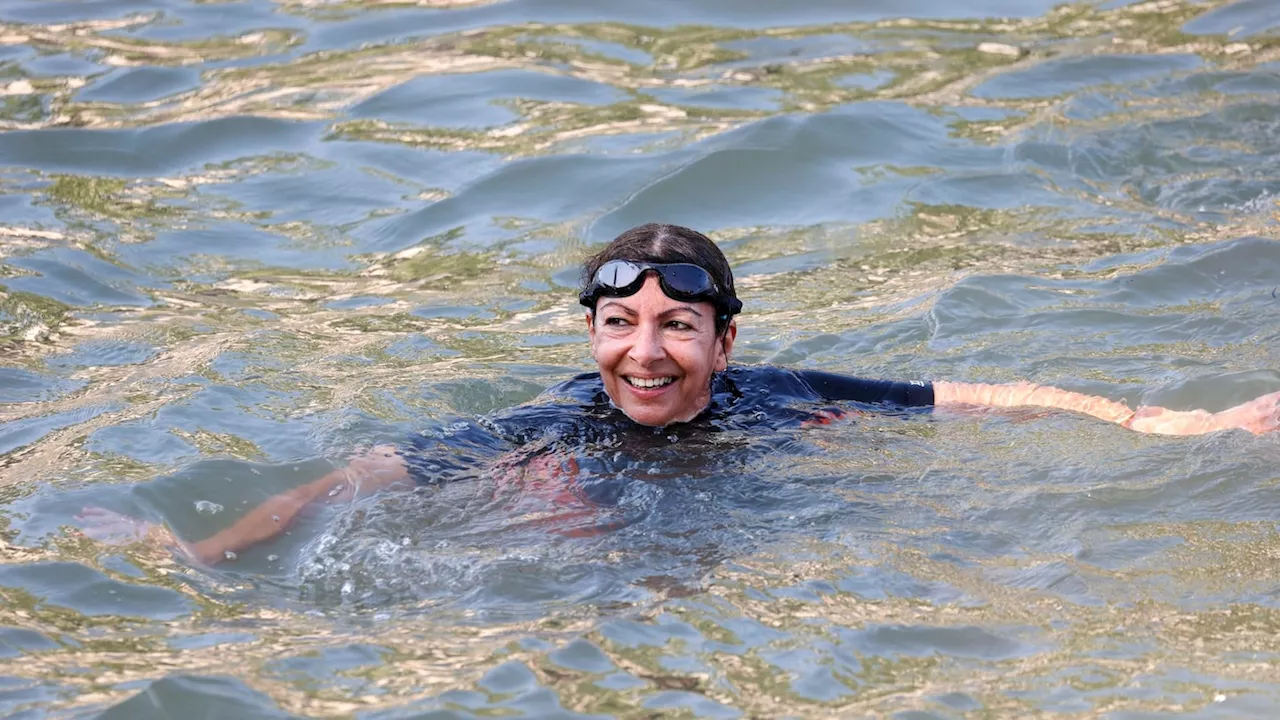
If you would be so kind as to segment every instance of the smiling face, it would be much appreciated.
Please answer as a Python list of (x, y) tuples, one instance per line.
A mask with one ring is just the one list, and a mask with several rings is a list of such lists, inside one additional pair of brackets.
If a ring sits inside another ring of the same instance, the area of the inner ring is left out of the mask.
[(710, 381), (713, 373), (725, 369), (736, 333), (736, 325), (731, 322), (723, 336), (715, 333), (715, 307), (709, 302), (686, 302), (671, 299), (662, 292), (657, 277), (650, 273), (639, 292), (627, 297), (599, 297), (594, 314), (587, 314), (591, 348), (606, 390), (613, 403), (638, 424), (659, 426), (691, 420), (710, 403)]

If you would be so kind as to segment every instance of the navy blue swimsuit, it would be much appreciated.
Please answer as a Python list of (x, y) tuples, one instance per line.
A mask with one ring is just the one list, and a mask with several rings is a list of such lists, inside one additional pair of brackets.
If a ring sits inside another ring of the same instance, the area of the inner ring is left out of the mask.
[[(800, 371), (768, 366), (733, 366), (713, 377), (711, 403), (692, 421), (659, 428), (637, 425), (610, 402), (598, 373), (584, 373), (548, 389), (533, 402), (413, 435), (402, 454), (418, 484), (434, 484), (481, 475), (499, 455), (514, 453), (525, 460), (548, 454), (575, 458), (581, 475), (589, 478), (656, 477), (724, 471), (726, 463), (740, 462), (793, 441), (794, 433), (785, 432), (808, 421), (863, 406), (880, 412), (933, 406), (934, 396), (932, 384), (869, 380), (816, 371)], [(600, 486), (590, 499), (605, 504), (613, 493)]]

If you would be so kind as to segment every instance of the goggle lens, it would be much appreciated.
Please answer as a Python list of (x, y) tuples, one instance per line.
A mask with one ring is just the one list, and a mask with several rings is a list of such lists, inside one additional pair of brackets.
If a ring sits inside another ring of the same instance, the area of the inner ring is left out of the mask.
[(602, 266), (597, 273), (594, 284), (600, 286), (601, 289), (620, 289), (628, 287), (642, 275), (644, 270), (634, 263), (623, 261), (611, 261)]
[(673, 264), (663, 270), (659, 270), (660, 279), (673, 291), (691, 296), (700, 296), (718, 294), (718, 289), (709, 274), (701, 267), (689, 264)]
[(638, 292), (643, 283), (643, 275), (650, 270), (657, 272), (663, 292), (669, 297), (679, 300), (708, 300), (720, 305), (732, 315), (741, 310), (741, 303), (733, 298), (722, 298), (718, 287), (708, 272), (700, 266), (687, 263), (641, 263), (623, 260), (612, 260), (599, 267), (592, 282), (580, 295), (580, 302), (591, 308), (599, 296), (626, 297)]

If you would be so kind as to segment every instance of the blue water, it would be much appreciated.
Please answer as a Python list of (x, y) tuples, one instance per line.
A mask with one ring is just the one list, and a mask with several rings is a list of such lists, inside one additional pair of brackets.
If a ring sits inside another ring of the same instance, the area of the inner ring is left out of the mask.
[(1280, 591), (1276, 437), (1230, 433), (1188, 438), (1150, 437), (1060, 411), (862, 415), (843, 423), (679, 449), (679, 462), (620, 468), (604, 508), (574, 516), (540, 488), (488, 471), (455, 483), (313, 508), (283, 536), (212, 568), (193, 565), (152, 542), (105, 545), (75, 529), (83, 506), (98, 506), (165, 524), (189, 539), (215, 532), (267, 497), (319, 476), (360, 450), (511, 407), (592, 366), (575, 291), (581, 259), (625, 228), (648, 221), (678, 222), (712, 234), (731, 260), (745, 304), (734, 360), (899, 379), (1034, 380), (1136, 404), (1219, 410), (1278, 389), (1280, 14), (1268, 0), (1052, 3), (1035, 0), (542, 2), (10, 2), (0, 8), (0, 714), (17, 717), (819, 717), (1271, 717), (1280, 689), (1274, 641)]

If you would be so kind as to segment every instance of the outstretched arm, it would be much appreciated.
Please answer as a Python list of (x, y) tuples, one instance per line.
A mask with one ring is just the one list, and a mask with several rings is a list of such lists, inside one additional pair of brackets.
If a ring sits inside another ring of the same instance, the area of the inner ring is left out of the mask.
[(933, 382), (935, 405), (1001, 407), (1036, 406), (1074, 411), (1119, 424), (1139, 432), (1174, 435), (1195, 435), (1227, 429), (1243, 429), (1258, 434), (1275, 430), (1279, 424), (1277, 418), (1280, 413), (1280, 393), (1273, 393), (1224, 411), (1212, 413), (1203, 410), (1175, 411), (1160, 407), (1146, 406), (1134, 411), (1124, 404), (1103, 398), (1030, 383), (999, 384)]
[(317, 479), (266, 499), (227, 528), (206, 539), (190, 543), (178, 539), (166, 527), (100, 508), (86, 507), (78, 517), (86, 535), (99, 540), (113, 542), (145, 540), (172, 547), (201, 563), (214, 564), (233, 557), (235, 553), (281, 534), (306, 506), (321, 499), (331, 502), (343, 502), (409, 481), (409, 473), (405, 461), (392, 446), (380, 446)]
[(283, 532), (305, 507), (321, 499), (331, 502), (345, 502), (409, 480), (408, 467), (392, 446), (378, 446), (366, 454), (351, 461), (347, 466), (336, 469), (317, 479), (269, 498), (237, 520), (234, 524), (206, 539), (182, 546), (194, 559), (207, 564), (214, 564), (228, 558), (227, 553), (235, 553), (276, 536)]

